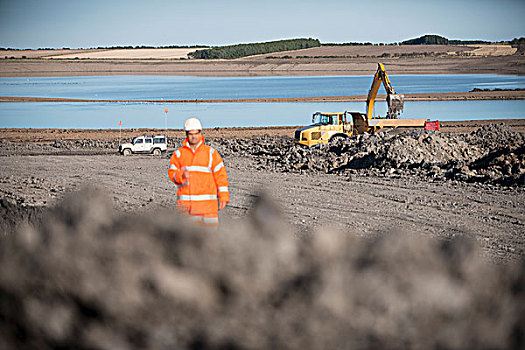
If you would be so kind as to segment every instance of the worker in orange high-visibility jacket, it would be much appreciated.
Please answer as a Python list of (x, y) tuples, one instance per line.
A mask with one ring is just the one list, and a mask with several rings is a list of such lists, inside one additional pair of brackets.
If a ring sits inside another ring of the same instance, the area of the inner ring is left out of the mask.
[(222, 158), (216, 150), (209, 146), (204, 144), (204, 138), (202, 134), (202, 126), (198, 118), (190, 118), (185, 121), (184, 128), (187, 137), (183, 142), (181, 147), (175, 150), (171, 157), (167, 176), (177, 185), (177, 208), (183, 212), (190, 215), (191, 220), (206, 225), (215, 226), (219, 224), (218, 211), (224, 209), (229, 200), (229, 184), (227, 174)]

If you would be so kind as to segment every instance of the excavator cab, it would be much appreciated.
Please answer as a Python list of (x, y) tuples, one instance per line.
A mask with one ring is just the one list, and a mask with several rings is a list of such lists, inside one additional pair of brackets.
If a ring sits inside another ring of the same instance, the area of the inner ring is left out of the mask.
[(338, 119), (336, 114), (317, 112), (313, 114), (312, 119), (312, 123), (316, 124), (325, 125), (338, 125)]

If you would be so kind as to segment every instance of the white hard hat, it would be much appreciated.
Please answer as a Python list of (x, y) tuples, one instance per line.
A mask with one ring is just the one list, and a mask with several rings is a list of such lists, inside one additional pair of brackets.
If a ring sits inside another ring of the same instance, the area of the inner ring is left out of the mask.
[(202, 127), (201, 122), (196, 118), (192, 117), (188, 119), (187, 119), (184, 124), (184, 129), (185, 131), (196, 130), (202, 130)]

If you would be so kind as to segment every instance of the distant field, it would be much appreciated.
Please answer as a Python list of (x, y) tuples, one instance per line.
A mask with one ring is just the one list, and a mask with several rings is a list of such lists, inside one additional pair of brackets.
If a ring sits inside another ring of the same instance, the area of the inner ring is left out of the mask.
[[(493, 56), (504, 56), (514, 54), (517, 50), (509, 45), (500, 44), (480, 45), (416, 45), (384, 46), (324, 46), (300, 50), (279, 52), (242, 58), (238, 60), (249, 60), (255, 58), (265, 58), (269, 57), (282, 58), (286, 56), (293, 57), (317, 58), (338, 57), (344, 58), (367, 57), (391, 57), (422, 54), (444, 56), (450, 55)], [(187, 54), (198, 49), (195, 48), (160, 48), (158, 49), (89, 49), (67, 50), (8, 50), (0, 51), (0, 59), (21, 58), (70, 59), (175, 59), (188, 58)]]
[(186, 59), (188, 53), (196, 49), (111, 49), (69, 50), (8, 50), (0, 51), (0, 77), (88, 76), (121, 75), (181, 75), (204, 76), (278, 76), (371, 75), (377, 68), (377, 61), (385, 64), (390, 74), (510, 74), (525, 75), (525, 55), (514, 54), (515, 49), (508, 45), (475, 45), (418, 45), (388, 46), (327, 46), (226, 60)]
[(78, 57), (80, 59), (173, 59), (188, 58), (188, 53), (196, 51), (196, 48), (160, 48), (158, 49), (115, 49), (99, 51), (89, 51), (65, 55), (53, 56), (49, 56), (46, 58), (57, 59), (74, 59)]
[[(67, 50), (57, 49), (55, 50), (6, 50), (0, 51), (0, 58), (18, 58), (16, 59), (25, 58), (31, 59), (40, 58), (44, 58), (49, 56), (60, 55), (67, 55), (86, 52), (88, 50), (81, 49)], [(89, 51), (95, 52), (100, 50), (93, 49)]]
[(58, 59), (145, 59), (173, 59), (188, 58), (188, 53), (198, 50), (195, 48), (160, 48), (158, 49), (96, 49), (62, 50), (14, 50), (0, 51), (0, 57), (15, 58), (35, 58)]
[[(516, 50), (509, 45), (501, 45), (421, 45), (377, 46), (324, 46), (300, 50), (272, 53), (256, 56), (260, 58), (289, 56), (294, 58), (299, 57), (379, 57), (386, 54), (392, 56), (396, 55), (419, 54), (450, 55), (455, 55), (459, 54), (468, 55), (499, 56), (515, 54)], [(249, 59), (252, 57), (246, 57), (242, 59)]]
[(514, 48), (509, 45), (499, 45), (495, 44), (493, 45), (477, 45), (480, 47), (470, 52), (472, 53), (471, 54), (478, 56), (498, 56), (511, 55), (517, 52), (517, 48)]

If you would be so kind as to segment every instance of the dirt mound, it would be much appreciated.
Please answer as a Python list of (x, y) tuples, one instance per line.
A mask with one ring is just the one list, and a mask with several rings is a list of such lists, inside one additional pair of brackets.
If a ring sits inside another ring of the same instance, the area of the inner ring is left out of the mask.
[(34, 225), (39, 223), (44, 209), (39, 206), (28, 206), (12, 198), (4, 197), (0, 199), (0, 233), (5, 234), (9, 234), (14, 230), (16, 230), (21, 224), (30, 223)]
[(7, 156), (23, 154), (24, 155), (60, 155), (83, 154), (87, 155), (116, 153), (118, 150), (118, 141), (107, 141), (91, 140), (77, 140), (73, 141), (67, 140), (57, 140), (34, 143), (31, 142), (25, 143), (12, 142), (4, 140), (0, 140), (0, 156)]
[(525, 145), (525, 138), (524, 134), (515, 131), (511, 128), (502, 123), (503, 124), (491, 124), (482, 126), (468, 135), (465, 136), (465, 141), (472, 145), (480, 147), (484, 152), (491, 152), (506, 148), (513, 149)]
[(358, 238), (359, 232), (319, 231), (304, 239), (297, 239), (281, 221), (279, 209), (265, 196), (257, 197), (248, 220), (231, 223), (212, 233), (185, 226), (182, 219), (171, 212), (126, 216), (113, 212), (108, 199), (98, 191), (85, 191), (73, 195), (48, 213), (39, 227), (23, 229), (2, 239), (0, 251), (0, 347), (4, 349), (37, 348), (84, 348), (122, 349), (209, 348), (252, 349), (282, 348), (293, 349), (316, 348), (433, 348), (452, 349), (475, 348), (523, 348), (525, 280), (525, 265), (492, 265), (482, 260), (475, 242), (466, 238), (449, 241), (424, 240), (407, 234), (378, 233), (375, 238)]
[(453, 177), (463, 179), (471, 182), (475, 181), (496, 183), (504, 185), (514, 185), (525, 186), (525, 135), (515, 131), (503, 124), (490, 124), (482, 127), (468, 135), (465, 136), (465, 141), (469, 144), (479, 149), (481, 156), (471, 161), (465, 168), (459, 169), (454, 169)]
[[(62, 140), (60, 139), (44, 141), (37, 143), (30, 142), (24, 143), (13, 142), (0, 139), (0, 156), (6, 156), (22, 154), (25, 155), (88, 155), (111, 154), (117, 154), (119, 147), (119, 140), (114, 140), (83, 139), (73, 140)], [(179, 147), (183, 139), (181, 138), (170, 138), (168, 141), (168, 148), (172, 148)], [(128, 140), (124, 140), (120, 143), (131, 142)]]
[(327, 145), (309, 148), (294, 144), (292, 139), (264, 137), (254, 138), (251, 143), (245, 140), (221, 140), (220, 145), (221, 151), (227, 154), (234, 152), (254, 157), (259, 166), (283, 172), (335, 173), (347, 176), (351, 174), (367, 175), (402, 176), (413, 175), (426, 177), (439, 181), (450, 179), (475, 182), (525, 186), (525, 160), (523, 154), (525, 139), (523, 135), (502, 124), (498, 125), (493, 124), (482, 127), (468, 135), (457, 135), (420, 130), (414, 131), (406, 131), (400, 134), (380, 133), (373, 135), (359, 135), (355, 138), (339, 140)]

